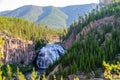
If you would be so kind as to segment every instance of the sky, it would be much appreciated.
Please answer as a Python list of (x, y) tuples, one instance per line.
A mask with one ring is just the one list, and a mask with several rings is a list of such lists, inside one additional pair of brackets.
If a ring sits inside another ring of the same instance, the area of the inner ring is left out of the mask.
[(25, 5), (30, 5), (45, 6), (52, 6), (61, 7), (71, 5), (77, 5), (84, 4), (93, 3), (97, 3), (100, 1), (98, 0), (0, 0), (0, 11), (11, 10), (12, 10)]

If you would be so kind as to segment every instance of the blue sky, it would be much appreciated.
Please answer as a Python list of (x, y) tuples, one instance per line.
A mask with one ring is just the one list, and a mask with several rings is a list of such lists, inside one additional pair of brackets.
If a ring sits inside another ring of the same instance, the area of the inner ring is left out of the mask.
[(0, 0), (0, 11), (11, 10), (12, 10), (24, 5), (31, 5), (46, 6), (54, 6), (58, 7), (72, 5), (86, 4), (91, 3), (97, 3), (100, 1), (98, 0)]

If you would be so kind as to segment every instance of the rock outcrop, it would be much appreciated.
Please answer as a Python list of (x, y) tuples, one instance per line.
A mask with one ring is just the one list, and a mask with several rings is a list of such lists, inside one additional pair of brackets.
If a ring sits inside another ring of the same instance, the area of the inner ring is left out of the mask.
[(107, 24), (115, 22), (114, 21), (114, 16), (109, 16), (111, 17), (106, 17), (102, 19), (96, 21), (96, 20), (92, 22), (91, 22), (86, 26), (82, 29), (81, 33), (78, 33), (82, 35), (87, 35), (85, 34), (93, 28), (96, 27), (100, 27), (104, 24)]
[(77, 34), (75, 29), (73, 30), (72, 31), (70, 35), (69, 35), (67, 39), (63, 41), (62, 46), (64, 49), (68, 49), (70, 46), (71, 48), (71, 46), (74, 42), (76, 40), (76, 36)]
[(47, 42), (50, 43), (54, 43), (61, 42), (61, 35), (51, 36), (53, 35), (49, 36), (49, 38)]
[(2, 36), (2, 37), (4, 41), (5, 42), (2, 50), (3, 54), (3, 56), (2, 60), (3, 64), (12, 63), (18, 63), (25, 64), (26, 65), (32, 61), (35, 53), (34, 46), (32, 41), (24, 41), (20, 39), (12, 38), (7, 37), (9, 36)]
[[(101, 19), (90, 22), (87, 26), (84, 27), (80, 33), (76, 33), (76, 30), (75, 29), (73, 30), (72, 31), (70, 35), (71, 36), (67, 36), (69, 37), (65, 40), (63, 42), (62, 46), (66, 49), (70, 48), (72, 44), (80, 38), (80, 35), (84, 35), (83, 36), (87, 34), (87, 32), (88, 32), (93, 28), (97, 27), (101, 27), (103, 24), (107, 24), (115, 22), (114, 21), (114, 16), (109, 16), (111, 17), (106, 17)], [(120, 21), (119, 17), (117, 20), (118, 21)]]

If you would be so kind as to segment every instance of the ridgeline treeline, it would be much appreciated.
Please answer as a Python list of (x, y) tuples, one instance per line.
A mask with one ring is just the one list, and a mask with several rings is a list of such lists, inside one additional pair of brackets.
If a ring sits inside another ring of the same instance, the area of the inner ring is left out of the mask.
[(39, 25), (34, 24), (26, 20), (18, 18), (8, 17), (4, 17), (0, 16), (0, 32), (4, 34), (5, 36), (5, 33), (8, 37), (12, 37), (19, 38), (25, 40), (30, 40), (34, 41), (35, 45), (36, 43), (36, 48), (41, 46), (41, 45), (46, 43), (48, 40), (49, 42), (50, 36), (58, 36), (62, 35), (63, 31), (64, 30), (56, 30), (48, 28), (47, 26)]

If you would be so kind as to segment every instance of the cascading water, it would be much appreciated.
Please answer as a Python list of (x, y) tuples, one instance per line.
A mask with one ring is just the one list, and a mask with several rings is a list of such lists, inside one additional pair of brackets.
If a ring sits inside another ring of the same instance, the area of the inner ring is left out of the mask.
[(49, 44), (45, 46), (46, 47), (41, 48), (37, 59), (37, 64), (38, 68), (46, 69), (49, 65), (54, 63), (57, 59), (59, 59), (60, 56), (64, 54), (64, 50), (60, 44)]

